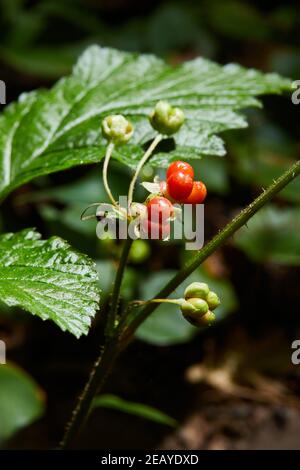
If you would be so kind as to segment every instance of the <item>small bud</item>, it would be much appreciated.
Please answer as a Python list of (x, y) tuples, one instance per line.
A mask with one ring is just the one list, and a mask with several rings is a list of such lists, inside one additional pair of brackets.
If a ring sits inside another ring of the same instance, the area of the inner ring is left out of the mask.
[(171, 135), (175, 133), (179, 130), (183, 123), (185, 118), (183, 111), (179, 108), (175, 108), (171, 106), (168, 102), (164, 101), (159, 101), (156, 105), (149, 118), (151, 124), (153, 128), (162, 134), (167, 135)]
[(188, 300), (183, 300), (180, 307), (184, 318), (192, 324), (196, 326), (197, 326), (200, 318), (208, 312), (208, 306), (205, 300), (197, 298), (192, 298)]
[(209, 306), (209, 309), (212, 310), (216, 309), (220, 304), (220, 300), (216, 293), (211, 291), (208, 295), (206, 299), (207, 302)]
[(193, 298), (206, 299), (209, 293), (209, 288), (207, 284), (206, 283), (198, 282), (193, 282), (185, 289), (184, 296), (186, 300), (190, 298)]
[(120, 115), (111, 115), (103, 119), (102, 124), (102, 132), (105, 138), (110, 141), (117, 145), (127, 143), (132, 136), (134, 129), (132, 125), (124, 116)]

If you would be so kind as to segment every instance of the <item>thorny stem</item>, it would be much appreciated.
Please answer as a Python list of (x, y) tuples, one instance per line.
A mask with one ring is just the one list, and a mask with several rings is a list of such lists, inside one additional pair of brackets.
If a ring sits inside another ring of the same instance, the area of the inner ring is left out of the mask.
[[(83, 392), (73, 413), (60, 446), (62, 448), (68, 447), (72, 441), (79, 433), (87, 419), (92, 406), (92, 402), (96, 394), (100, 392), (118, 356), (130, 342), (136, 330), (139, 326), (153, 311), (158, 305), (150, 303), (143, 308), (121, 332), (115, 331), (115, 333), (108, 341), (104, 350), (100, 355), (94, 367), (87, 384)], [(219, 248), (259, 210), (264, 205), (269, 201), (282, 189), (300, 173), (300, 159), (277, 179), (268, 189), (264, 191), (248, 206), (243, 210), (230, 222), (187, 263), (154, 298), (167, 297), (175, 289), (196, 269), (200, 266), (203, 261)]]
[(108, 183), (107, 174), (108, 166), (112, 153), (114, 149), (114, 143), (110, 142), (107, 147), (104, 161), (103, 166), (103, 181), (105, 189), (109, 197), (109, 198), (114, 206), (118, 206), (118, 205), (112, 194)]
[(145, 164), (148, 159), (151, 155), (156, 147), (159, 143), (162, 140), (163, 136), (162, 134), (158, 134), (154, 139), (151, 144), (148, 148), (144, 155), (139, 162), (137, 166), (136, 170), (132, 179), (129, 187), (128, 198), (128, 207), (130, 208), (133, 198), (134, 187), (140, 172), (142, 168)]

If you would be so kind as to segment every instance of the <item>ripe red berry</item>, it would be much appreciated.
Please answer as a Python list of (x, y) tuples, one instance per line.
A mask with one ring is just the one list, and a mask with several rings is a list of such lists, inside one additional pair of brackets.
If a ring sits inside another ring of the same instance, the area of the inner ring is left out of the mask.
[(165, 224), (169, 218), (173, 215), (174, 211), (172, 203), (164, 197), (159, 196), (155, 196), (147, 203), (148, 221), (160, 224)]
[(194, 176), (194, 171), (191, 165), (186, 162), (180, 161), (176, 161), (172, 163), (171, 163), (169, 167), (168, 168), (167, 173), (166, 175), (167, 179), (174, 173), (181, 172), (185, 174), (190, 176), (193, 180)]
[(193, 180), (191, 176), (180, 171), (172, 173), (167, 180), (167, 190), (169, 195), (174, 199), (179, 202), (184, 201), (190, 194), (193, 188)]
[(190, 204), (201, 204), (205, 199), (207, 194), (207, 190), (205, 185), (203, 182), (199, 181), (194, 181), (193, 186), (193, 188), (190, 194), (183, 202), (183, 203)]

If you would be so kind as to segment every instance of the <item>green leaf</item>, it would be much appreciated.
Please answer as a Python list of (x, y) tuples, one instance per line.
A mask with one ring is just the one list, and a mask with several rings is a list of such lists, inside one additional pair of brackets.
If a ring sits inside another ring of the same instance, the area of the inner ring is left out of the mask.
[(279, 93), (286, 89), (290, 90), (290, 81), (273, 74), (264, 75), (254, 70), (248, 70), (233, 64), (222, 67), (202, 58), (192, 60), (174, 68), (152, 55), (140, 55), (92, 46), (83, 53), (70, 76), (61, 80), (50, 90), (42, 90), (21, 95), (18, 102), (8, 106), (0, 118), (0, 197), (4, 197), (12, 190), (38, 176), (80, 165), (97, 162), (103, 159), (105, 144), (100, 132), (100, 122), (103, 117), (113, 113), (123, 113), (135, 124), (135, 134), (130, 144), (119, 148), (113, 155), (123, 163), (133, 168), (143, 152), (141, 146), (155, 135), (148, 121), (148, 116), (155, 103), (160, 99), (167, 99), (174, 105), (181, 105), (186, 115), (186, 122), (175, 137), (176, 148), (167, 155), (160, 150), (153, 160), (154, 165), (167, 165), (168, 159), (182, 157), (196, 158), (202, 155), (225, 155), (223, 141), (214, 134), (227, 130), (246, 126), (246, 120), (236, 111), (242, 108), (260, 105), (255, 96), (267, 93)]
[(99, 407), (107, 408), (116, 410), (146, 419), (152, 421), (163, 424), (168, 426), (175, 427), (177, 424), (176, 420), (157, 409), (140, 403), (133, 402), (127, 401), (117, 396), (110, 394), (105, 394), (95, 398), (93, 404), (94, 408)]
[(10, 364), (0, 365), (0, 442), (11, 437), (22, 428), (27, 426), (42, 416), (45, 408), (43, 394), (31, 377), (19, 368)]
[[(136, 335), (138, 339), (160, 346), (166, 346), (183, 343), (192, 339), (200, 330), (193, 326), (185, 320), (181, 314), (179, 307), (169, 304), (163, 304), (158, 307), (138, 329)], [(221, 300), (221, 304), (215, 311), (217, 320), (222, 319), (236, 308), (237, 302), (233, 288), (228, 280), (216, 279), (209, 275), (203, 266), (186, 279), (172, 294), (170, 298), (181, 298), (185, 289), (191, 282), (198, 281), (202, 281), (207, 283), (213, 291), (217, 293)], [(144, 283), (141, 290), (141, 298), (145, 299), (150, 299), (160, 290), (161, 286), (170, 280), (176, 272), (172, 271), (163, 271), (149, 276)]]
[(234, 240), (236, 245), (241, 249), (253, 260), (257, 262), (273, 262), (281, 264), (294, 265), (300, 265), (300, 207), (279, 209), (274, 206), (269, 206), (262, 209), (248, 222), (247, 227), (242, 228), (236, 235)]
[(67, 330), (79, 338), (82, 334), (87, 334), (93, 317), (98, 307), (99, 297), (98, 276), (94, 262), (84, 255), (73, 250), (66, 241), (57, 237), (52, 237), (47, 240), (41, 240), (41, 235), (32, 229), (27, 229), (15, 234), (11, 233), (0, 235), (0, 299), (9, 306), (19, 306), (44, 320), (52, 319), (63, 331)]

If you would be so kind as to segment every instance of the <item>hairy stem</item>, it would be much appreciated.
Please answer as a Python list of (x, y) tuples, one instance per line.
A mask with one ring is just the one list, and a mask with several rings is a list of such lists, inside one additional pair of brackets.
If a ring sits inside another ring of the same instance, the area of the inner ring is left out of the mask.
[(138, 164), (136, 170), (132, 179), (129, 187), (128, 198), (128, 208), (131, 205), (133, 198), (134, 187), (140, 172), (143, 167), (148, 159), (151, 155), (156, 147), (162, 139), (164, 137), (160, 134), (158, 134), (154, 139), (142, 158), (141, 159)]
[(112, 153), (114, 149), (114, 143), (110, 142), (107, 147), (104, 161), (103, 166), (103, 183), (108, 196), (111, 201), (113, 205), (117, 206), (118, 205), (112, 194), (108, 183), (107, 172), (110, 159), (112, 155)]
[(95, 363), (88, 380), (82, 393), (79, 397), (76, 406), (66, 427), (64, 435), (60, 443), (59, 448), (64, 449), (68, 448), (78, 435), (83, 428), (87, 421), (92, 408), (93, 399), (99, 392), (102, 388), (112, 368), (119, 353), (118, 344), (112, 340), (101, 350), (99, 357)]
[(106, 337), (112, 336), (115, 328), (115, 322), (117, 314), (121, 286), (124, 273), (129, 253), (133, 240), (129, 237), (125, 240), (118, 268), (116, 275), (112, 293), (111, 304), (107, 319), (105, 331)]
[(106, 339), (104, 344), (101, 348), (99, 356), (91, 372), (88, 380), (82, 393), (79, 397), (76, 406), (68, 423), (62, 440), (60, 444), (61, 449), (67, 448), (76, 437), (82, 429), (87, 420), (92, 407), (92, 401), (102, 388), (111, 369), (119, 353), (119, 347), (118, 340), (115, 328), (115, 322), (117, 314), (120, 291), (122, 281), (130, 248), (133, 242), (129, 237), (124, 244), (114, 284), (112, 295), (111, 307), (109, 311), (106, 324), (105, 335)]
[[(66, 448), (78, 434), (87, 420), (95, 395), (100, 392), (118, 356), (128, 344), (139, 326), (153, 311), (157, 307), (157, 303), (148, 303), (121, 331), (115, 330), (113, 336), (108, 339), (105, 347), (95, 365), (85, 388), (72, 415), (61, 444), (61, 448)], [(219, 248), (259, 210), (264, 205), (269, 201), (282, 189), (300, 173), (300, 161), (298, 161), (280, 177), (266, 190), (230, 222), (187, 263), (154, 298), (166, 297), (171, 294), (193, 271), (199, 267), (204, 260)], [(125, 264), (121, 269), (123, 273)], [(119, 289), (121, 284), (118, 280)]]

